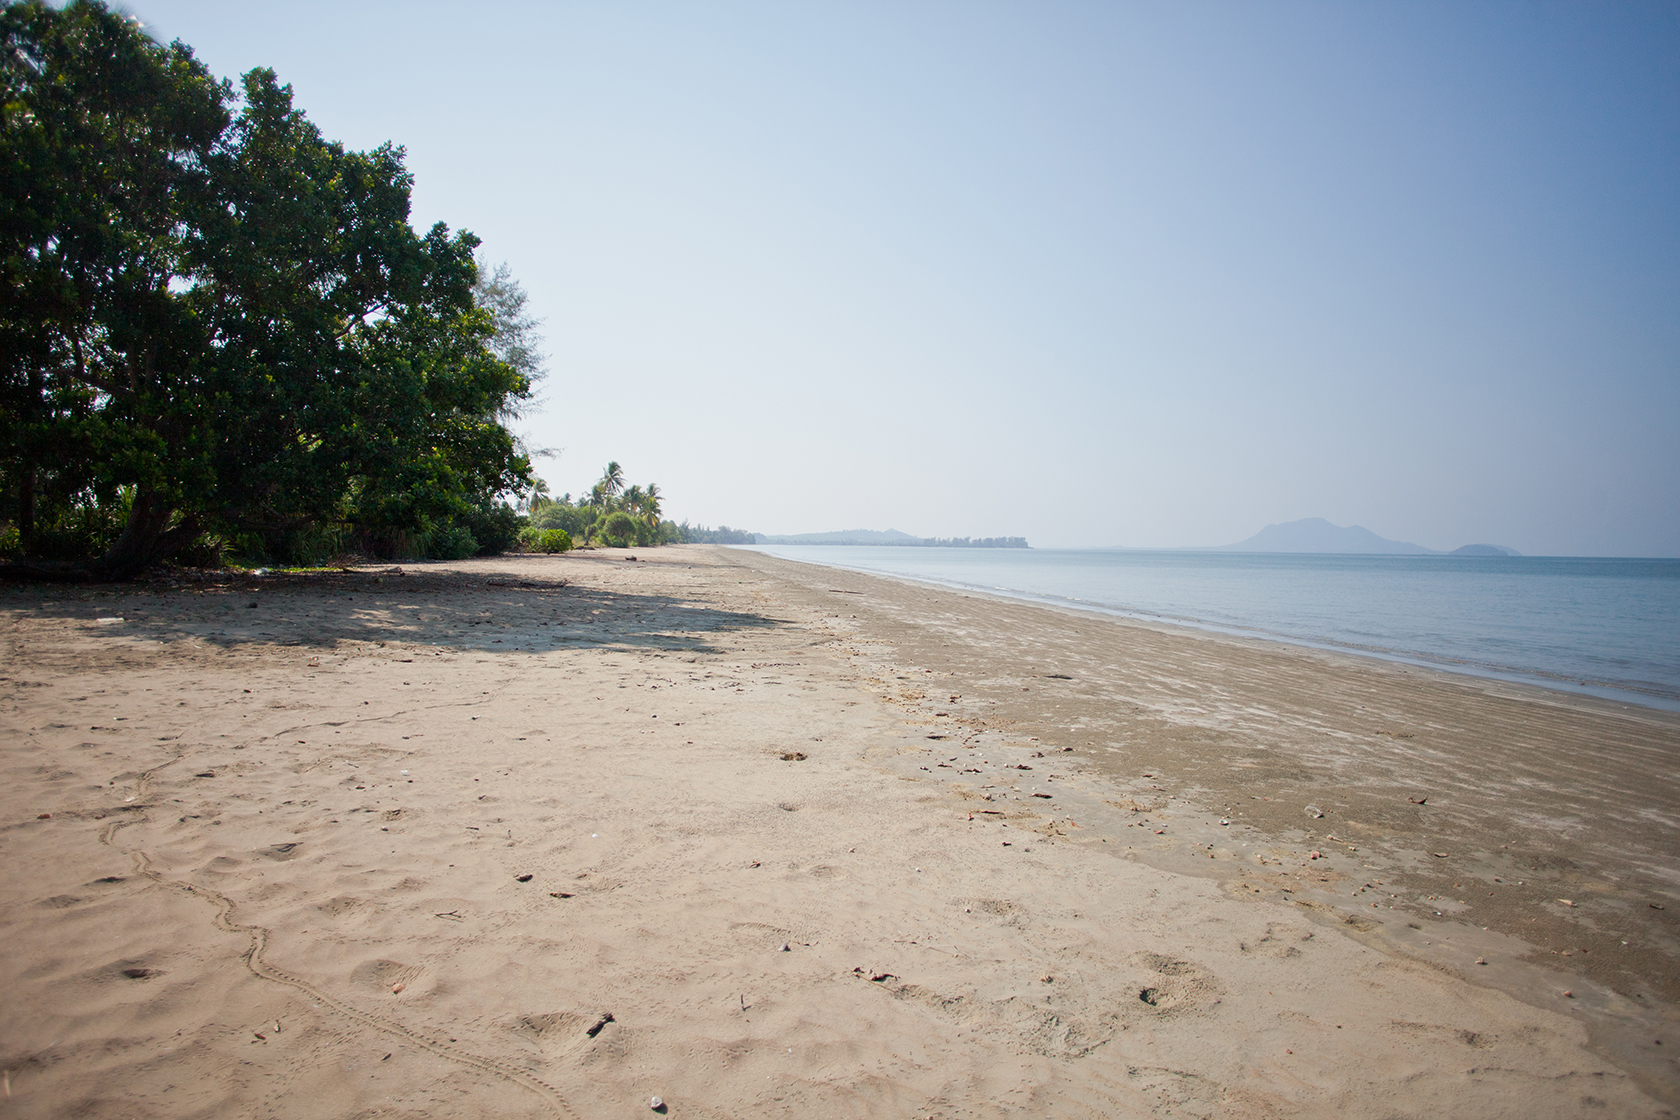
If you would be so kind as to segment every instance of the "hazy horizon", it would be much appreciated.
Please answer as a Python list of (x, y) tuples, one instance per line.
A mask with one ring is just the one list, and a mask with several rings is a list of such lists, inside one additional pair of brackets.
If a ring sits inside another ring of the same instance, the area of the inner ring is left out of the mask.
[[(1216, 551), (1229, 549), (1252, 540), (1268, 529), (1296, 527), (1305, 522), (1324, 521), (1317, 518), (1304, 518), (1295, 522), (1269, 523), (1238, 540), (1211, 544), (1132, 545), (1121, 542), (1117, 543), (1076, 546), (1043, 546), (1029, 541), (1029, 547), (1106, 551)], [(841, 529), (802, 530), (790, 532), (748, 529), (760, 536), (779, 539), (776, 543), (786, 543), (788, 539), (847, 533), (868, 532), (881, 533), (900, 532), (911, 538), (928, 539), (933, 535), (907, 531), (898, 526), (851, 526)], [(1332, 529), (1363, 529), (1381, 538), (1400, 544), (1417, 544), (1390, 537), (1367, 526), (1341, 526), (1326, 522)], [(1444, 556), (1457, 548), (1472, 545), (1488, 545), (1501, 546), (1501, 541), (1466, 541), (1436, 551)], [(1321, 552), (1326, 555), (1361, 555), (1356, 552), (1337, 553), (1333, 548)], [(1614, 557), (1618, 559), (1639, 559), (1643, 557)], [(1396, 555), (1391, 553), (1370, 553), (1370, 555)], [(974, 534), (955, 534), (972, 538)]]
[(198, 0), (140, 0), (127, 6), (161, 39), (182, 38), (222, 77), (270, 65), (325, 134), (356, 148), (403, 144), (416, 179), (414, 221), (474, 230), (491, 261), (507, 261), (544, 319), (551, 375), (523, 428), (532, 446), (565, 449), (537, 466), (555, 492), (584, 492), (610, 458), (635, 482), (659, 482), (671, 517), (774, 534), (864, 525), (941, 537), (1025, 536), (1037, 547), (1186, 547), (1240, 542), (1266, 525), (1315, 516), (1444, 551), (1468, 543), (1504, 544), (1530, 555), (1680, 556), (1680, 8), (1670, 4), (845, 4), (354, 4), (229, 5)]

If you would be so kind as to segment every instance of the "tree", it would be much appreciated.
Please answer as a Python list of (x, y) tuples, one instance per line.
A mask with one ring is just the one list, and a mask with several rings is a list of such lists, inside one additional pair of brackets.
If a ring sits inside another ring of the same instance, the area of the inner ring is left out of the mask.
[(6, 437), (3, 485), (27, 550), (42, 526), (79, 500), (117, 504), (119, 485), (146, 486), (127, 495), (129, 552), (168, 546), (170, 525), (156, 514), (161, 490), (203, 483), (197, 463), (187, 463), (172, 481), (157, 478), (154, 463), (177, 434), (160, 418), (156, 376), (160, 370), (181, 370), (202, 347), (202, 334), (168, 284), (181, 273), (187, 247), (183, 228), (204, 193), (207, 163), (229, 122), (230, 86), (217, 82), (182, 43), (163, 48), (141, 35), (132, 22), (96, 4), (76, 3), (59, 12), (37, 1), (0, 8), (0, 97), (5, 117), (0, 152), (5, 184), (0, 200), (0, 427)]
[(608, 515), (598, 530), (599, 535), (610, 544), (619, 547), (625, 547), (636, 542), (638, 522), (625, 511), (617, 510)]
[(498, 312), (475, 301), (477, 239), (439, 224), (422, 236), (408, 225), (411, 178), (396, 145), (356, 153), (323, 139), (270, 70), (249, 72), (238, 100), (178, 43), (162, 48), (100, 3), (75, 2), (61, 11), (30, 1), (0, 12), (5, 88), (7, 186), (0, 233), (7, 299), (0, 321), (3, 427), (18, 434), (2, 480), (21, 527), (36, 520), (43, 460), (60, 506), (81, 494), (124, 514), (123, 532), (87, 568), (96, 575), (126, 577), (178, 549), (207, 529), (264, 534), (315, 524), (353, 524), (372, 535), (442, 530), (453, 519), (495, 520), (495, 497), (529, 484), (529, 461), (502, 423), (530, 393), (529, 350), (519, 350), (523, 302), (501, 277), (505, 355), (497, 351)]
[(593, 493), (599, 493), (600, 501), (596, 503), (605, 507), (610, 506), (613, 500), (624, 487), (624, 475), (620, 464), (615, 461), (609, 461)]
[(534, 514), (538, 512), (547, 505), (552, 504), (552, 499), (548, 497), (549, 487), (546, 481), (540, 478), (535, 478), (527, 491), (519, 495), (518, 508), (527, 513)]
[(546, 376), (539, 329), (543, 322), (528, 311), (528, 295), (513, 276), (509, 265), (504, 261), (492, 268), (481, 255), (477, 260), (478, 278), (473, 290), (477, 305), (491, 314), (494, 326), (489, 346), (496, 356), (520, 373), (533, 387)]

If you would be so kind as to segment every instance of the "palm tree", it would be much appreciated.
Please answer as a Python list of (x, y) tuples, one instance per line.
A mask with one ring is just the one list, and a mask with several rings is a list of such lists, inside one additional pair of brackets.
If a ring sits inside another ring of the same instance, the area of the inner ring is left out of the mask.
[[(662, 520), (662, 506), (660, 488), (655, 484), (625, 486), (624, 471), (618, 462), (610, 461), (599, 479), (580, 503), (597, 511), (592, 522), (581, 530), (585, 541), (601, 536), (609, 515), (619, 512), (628, 513), (634, 521), (652, 531), (652, 539), (657, 541)], [(533, 510), (539, 506), (534, 494), (531, 503)], [(562, 499), (569, 504), (570, 498)]]
[(608, 502), (624, 488), (624, 473), (619, 463), (615, 461), (609, 461), (598, 484)]
[(524, 512), (535, 513), (552, 502), (548, 497), (549, 487), (545, 480), (538, 478), (534, 482), (528, 493), (521, 495), (519, 501), (519, 506)]

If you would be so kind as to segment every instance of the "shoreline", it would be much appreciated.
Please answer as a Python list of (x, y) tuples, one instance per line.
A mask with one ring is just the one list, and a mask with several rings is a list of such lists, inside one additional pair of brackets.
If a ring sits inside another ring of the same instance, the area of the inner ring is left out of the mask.
[[(1101, 671), (1095, 695), (1057, 697), (1084, 726), (1062, 732), (1033, 710), (1011, 711), (1006, 690), (1023, 687), (1019, 673), (1001, 690), (959, 670), (967, 696), (982, 695), (983, 722), (1068, 743), (1126, 798), (1161, 789), (1162, 778), (1193, 807), (1176, 851), (1139, 851), (1138, 858), (1176, 874), (1223, 875), (1203, 865), (1199, 850), (1210, 842), (1223, 854), (1229, 827), (1216, 819), (1249, 820), (1282, 849), (1325, 849), (1325, 839), (1358, 855), (1361, 901), (1382, 893), (1410, 894), (1378, 904), (1420, 920), (1353, 932), (1376, 944), (1450, 969), (1472, 968), (1478, 980), (1542, 1007), (1569, 989), (1572, 1008), (1581, 1008), (1580, 976), (1606, 983), (1591, 1020), (1596, 1045), (1674, 1086), (1677, 1069), (1650, 1041), (1680, 1008), (1680, 946), (1670, 915), (1680, 904), (1680, 715), (1577, 693), (1215, 630), (1203, 630), (898, 576), (768, 556), (776, 563), (808, 567), (807, 585), (835, 582), (836, 571), (885, 590), (892, 585), (989, 604), (943, 627), (904, 626), (894, 636), (900, 648), (949, 662), (949, 634), (1011, 621), (1010, 607), (1056, 614), (1076, 638), (1061, 645), (1061, 658), (1082, 657), (1085, 645), (1124, 646), (1129, 630), (1160, 639), (1147, 652), (1174, 651), (1179, 670), (1228, 677), (1233, 662), (1206, 650), (1227, 651), (1264, 678), (1245, 696), (1230, 696), (1220, 705), (1185, 704), (1181, 689), (1140, 700)], [(1273, 676), (1284, 665), (1295, 669), (1298, 710), (1274, 721), (1287, 737), (1308, 733), (1408, 748), (1393, 765), (1357, 784), (1329, 776), (1350, 766), (1378, 769), (1352, 751), (1272, 743), (1269, 751), (1233, 726), (1280, 699)], [(1415, 718), (1416, 689), (1428, 694), (1430, 720), (1449, 751), (1444, 765), (1427, 766), (1412, 742), (1417, 732), (1352, 727), (1363, 704), (1326, 705), (1315, 696), (1328, 682), (1345, 691), (1400, 686), (1383, 717), (1389, 723)], [(1152, 743), (1140, 752), (1119, 719), (1098, 732), (1102, 709), (1138, 704), (1161, 709), (1166, 729), (1143, 727), (1146, 742), (1188, 733), (1200, 748), (1166, 755)], [(1550, 788), (1526, 805), (1511, 806), (1503, 768), (1527, 769), (1525, 786), (1549, 769)], [(1605, 788), (1570, 790), (1571, 775), (1599, 767), (1618, 771)], [(1490, 733), (1512, 738), (1501, 758), (1474, 760), (1475, 740)], [(1307, 895), (1309, 903), (1348, 912), (1348, 895), (1324, 888)], [(1208, 754), (1235, 747), (1248, 756), (1223, 775)], [(1456, 806), (1441, 786), (1458, 785), (1481, 804)], [(1461, 884), (1479, 879), (1494, 892), (1473, 904)], [(1473, 964), (1499, 955), (1546, 971)], [(1430, 839), (1444, 833), (1456, 839), (1439, 858)], [(1399, 892), (1369, 891), (1378, 870)], [(1538, 747), (1551, 756), (1542, 766), (1518, 757)], [(1565, 759), (1596, 750), (1604, 757), (1579, 767)], [(1266, 785), (1267, 769), (1291, 771), (1284, 782)], [(1444, 950), (1436, 926), (1448, 928), (1456, 944)], [(1602, 963), (1617, 956), (1641, 958), (1632, 965)], [(1324, 816), (1291, 818), (1313, 804)], [(1019, 664), (1024, 651), (992, 660)], [(1605, 909), (1583, 922), (1588, 906)]]
[[(14, 1012), (0, 1028), (16, 1116), (332, 1114), (593, 1115), (665, 1100), (682, 1115), (1427, 1115), (1672, 1115), (1675, 1027), (1675, 904), (1673, 835), (1677, 721), (1539, 704), (1357, 657), (1177, 631), (706, 545), (492, 561), (171, 587), (0, 590), (7, 653), (0, 921)], [(1584, 769), (1570, 755), (1581, 740), (1600, 754)]]
[[(1601, 682), (1535, 669), (1519, 669), (1441, 655), (1422, 654), (1324, 638), (1313, 638), (1234, 623), (1211, 622), (1196, 617), (1171, 615), (1018, 589), (978, 585), (933, 577), (851, 566), (834, 560), (804, 559), (761, 550), (776, 546), (727, 546), (788, 560), (947, 589), (1136, 621), (1140, 623), (1257, 640), (1397, 663), (1446, 673), (1598, 699), (1611, 704), (1627, 705), (1680, 714), (1680, 698), (1638, 686), (1640, 682)], [(1643, 558), (1532, 557), (1524, 559), (1572, 561), (1602, 559), (1624, 562)], [(1184, 550), (1126, 550), (1175, 554), (1202, 555)], [(1373, 558), (1426, 560), (1430, 557), (1380, 556)], [(1068, 550), (1053, 551), (1107, 553), (1108, 549)], [(1459, 562), (1478, 558), (1451, 558)], [(1265, 556), (1276, 554), (1239, 554)]]

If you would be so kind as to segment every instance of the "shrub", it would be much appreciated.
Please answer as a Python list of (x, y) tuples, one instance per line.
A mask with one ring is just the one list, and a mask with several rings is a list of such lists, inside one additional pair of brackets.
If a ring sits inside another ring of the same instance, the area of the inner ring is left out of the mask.
[(526, 520), (513, 509), (499, 502), (487, 501), (473, 508), (461, 517), (460, 521), (478, 543), (477, 555), (496, 555), (507, 551), (518, 543), (521, 529)]
[(225, 553), (227, 545), (223, 537), (213, 534), (202, 534), (191, 544), (177, 552), (171, 559), (177, 566), (219, 569), (225, 567)]
[(603, 523), (596, 530), (606, 542), (617, 547), (626, 547), (635, 543), (638, 523), (627, 512), (615, 511), (608, 515)]
[(119, 536), (128, 513), (125, 501), (101, 502), (88, 495), (79, 495), (75, 501), (38, 520), (32, 539), (19, 542), (19, 549), (37, 558), (52, 561), (72, 560), (101, 553)]
[(545, 553), (559, 553), (569, 551), (573, 546), (572, 538), (565, 530), (559, 529), (541, 530), (537, 535), (535, 546), (536, 550)]
[(530, 523), (539, 530), (558, 529), (567, 531), (574, 539), (584, 536), (587, 527), (596, 516), (596, 511), (587, 507), (581, 507), (559, 502), (551, 502), (531, 514)]
[(432, 535), (429, 551), (433, 557), (443, 560), (457, 560), (472, 557), (480, 552), (479, 542), (465, 526), (457, 524), (451, 524)]

